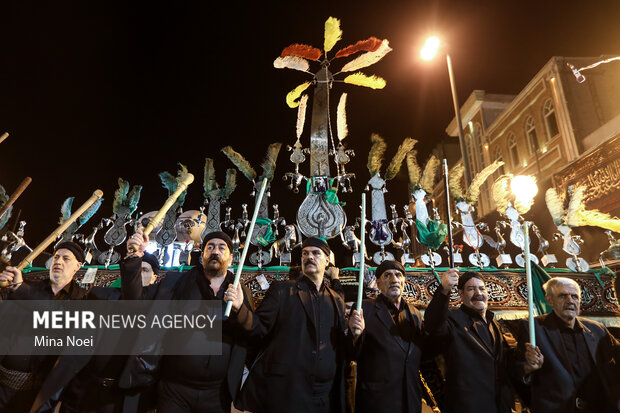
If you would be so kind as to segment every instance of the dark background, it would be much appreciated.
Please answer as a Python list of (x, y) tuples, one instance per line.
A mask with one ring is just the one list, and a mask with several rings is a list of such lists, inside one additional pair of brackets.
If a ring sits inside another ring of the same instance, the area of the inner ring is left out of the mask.
[[(418, 161), (423, 164), (435, 143), (446, 137), (445, 128), (454, 116), (445, 59), (427, 63), (419, 61), (418, 50), (428, 34), (436, 33), (449, 43), (461, 104), (475, 88), (494, 93), (517, 94), (552, 56), (596, 56), (620, 53), (620, 1), (396, 1), (168, 2), (164, 5), (142, 2), (60, 2), (2, 1), (0, 10), (0, 131), (12, 134), (0, 147), (0, 182), (11, 194), (26, 175), (34, 180), (15, 205), (11, 228), (19, 209), (27, 222), (26, 239), (33, 247), (56, 228), (63, 199), (76, 196), (74, 210), (98, 188), (103, 189), (105, 200), (97, 215), (79, 232), (88, 232), (102, 216), (112, 216), (112, 202), (118, 176), (144, 186), (139, 212), (158, 210), (167, 196), (156, 174), (165, 170), (175, 173), (179, 161), (197, 176), (185, 202), (185, 209), (197, 209), (203, 203), (202, 178), (205, 156), (214, 158), (218, 182), (223, 183), (225, 169), (233, 166), (218, 150), (229, 143), (258, 169), (269, 142), (295, 143), (296, 111), (285, 106), (286, 93), (310, 77), (298, 71), (274, 69), (272, 63), (286, 45), (303, 42), (322, 49), (325, 20), (331, 15), (340, 19), (343, 37), (333, 51), (371, 36), (389, 39), (393, 51), (379, 63), (362, 71), (384, 77), (388, 87), (378, 91), (339, 83), (334, 86), (333, 97), (347, 91), (349, 136), (344, 142), (357, 153), (347, 168), (357, 173), (353, 194), (341, 194), (350, 218), (358, 212), (359, 196), (369, 177), (365, 166), (372, 132), (380, 133), (388, 142), (387, 163), (402, 139), (409, 136), (418, 139)], [(274, 179), (271, 202), (279, 203), (281, 212), (291, 223), (304, 196), (290, 193), (280, 176), (294, 170), (283, 147)], [(229, 203), (238, 218), (241, 203), (252, 204), (250, 183), (239, 173), (237, 189)], [(405, 170), (389, 185), (386, 203), (404, 204), (407, 199)], [(310, 112), (302, 142), (308, 147)], [(307, 175), (309, 159), (300, 169)]]

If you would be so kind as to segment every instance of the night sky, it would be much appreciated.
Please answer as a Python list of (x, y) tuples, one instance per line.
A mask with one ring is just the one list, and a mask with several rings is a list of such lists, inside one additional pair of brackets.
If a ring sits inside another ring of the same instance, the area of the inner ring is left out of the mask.
[[(380, 133), (388, 142), (387, 163), (404, 137), (418, 138), (418, 161), (424, 162), (436, 141), (446, 138), (445, 128), (454, 116), (445, 59), (429, 63), (420, 61), (417, 53), (426, 36), (434, 33), (449, 42), (461, 104), (475, 88), (494, 93), (517, 94), (552, 56), (596, 56), (620, 53), (620, 1), (341, 1), (221, 2), (168, 2), (159, 6), (154, 2), (51, 2), (35, 6), (33, 1), (3, 1), (0, 6), (0, 131), (12, 134), (0, 147), (0, 182), (11, 194), (26, 175), (34, 180), (15, 205), (11, 227), (19, 209), (27, 222), (26, 239), (33, 247), (56, 228), (61, 204), (66, 197), (76, 196), (75, 209), (100, 187), (106, 200), (96, 216), (79, 232), (89, 232), (102, 216), (111, 216), (113, 195), (119, 177), (144, 186), (139, 211), (146, 212), (158, 209), (168, 196), (156, 174), (165, 170), (175, 173), (179, 161), (197, 176), (186, 199), (185, 209), (197, 209), (202, 203), (202, 178), (205, 156), (214, 158), (218, 182), (223, 183), (225, 169), (233, 166), (218, 150), (229, 143), (258, 169), (269, 142), (295, 143), (296, 111), (285, 106), (286, 93), (310, 77), (298, 71), (273, 69), (273, 60), (291, 43), (306, 43), (322, 49), (324, 21), (331, 15), (340, 19), (343, 37), (333, 51), (371, 36), (388, 39), (393, 50), (379, 63), (362, 71), (385, 78), (388, 86), (380, 91), (339, 83), (333, 88), (334, 101), (345, 91), (349, 93), (347, 111), (350, 136), (344, 142), (357, 153), (347, 168), (357, 173), (353, 194), (342, 194), (351, 218), (369, 176), (365, 166), (372, 132)], [(276, 172), (271, 201), (279, 203), (281, 213), (291, 222), (304, 195), (290, 193), (280, 176), (294, 169), (283, 147)], [(252, 204), (250, 183), (238, 173), (238, 186), (229, 203), (238, 218), (242, 202)], [(387, 203), (403, 204), (407, 199), (405, 171), (388, 186)], [(310, 119), (301, 142), (308, 147)], [(308, 174), (309, 160), (300, 169)]]

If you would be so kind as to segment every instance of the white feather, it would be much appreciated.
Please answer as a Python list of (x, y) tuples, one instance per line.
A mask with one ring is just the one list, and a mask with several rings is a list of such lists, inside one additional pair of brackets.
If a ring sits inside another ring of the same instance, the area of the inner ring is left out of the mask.
[(297, 123), (296, 127), (296, 131), (297, 139), (299, 139), (302, 135), (305, 123), (306, 111), (307, 108), (308, 94), (302, 95), (298, 109)]
[(337, 107), (337, 132), (338, 138), (341, 142), (345, 139), (348, 134), (348, 131), (346, 115), (346, 106), (347, 94), (343, 93), (340, 98), (339, 103)]

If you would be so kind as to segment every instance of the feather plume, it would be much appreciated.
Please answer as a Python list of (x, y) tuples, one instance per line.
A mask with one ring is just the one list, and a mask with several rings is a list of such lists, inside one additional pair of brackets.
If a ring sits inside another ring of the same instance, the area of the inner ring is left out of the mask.
[(118, 182), (119, 188), (115, 191), (113, 203), (113, 212), (118, 216), (120, 216), (123, 209), (130, 186), (128, 181), (126, 181), (122, 178), (119, 177)]
[(566, 218), (566, 223), (569, 227), (573, 227), (580, 226), (579, 214), (579, 210), (583, 208), (583, 204), (585, 193), (585, 186), (580, 185), (573, 187), (572, 194), (569, 201), (567, 213)]
[(420, 187), (424, 190), (429, 194), (433, 193), (434, 186), (436, 174), (440, 163), (439, 159), (432, 155), (427, 162), (423, 171), (422, 176), (420, 180)]
[(371, 52), (367, 52), (359, 56), (353, 60), (344, 65), (340, 72), (352, 72), (373, 65), (379, 61), (392, 50), (389, 45), (388, 39), (383, 40), (381, 46), (375, 51)]
[(309, 62), (305, 59), (301, 57), (297, 56), (290, 55), (285, 57), (279, 57), (275, 59), (273, 64), (275, 68), (279, 69), (286, 68), (300, 71), (305, 72), (309, 72)]
[(597, 210), (585, 210), (585, 208), (581, 208), (578, 214), (580, 223), (580, 225), (596, 226), (601, 228), (610, 230), (617, 233), (620, 233), (620, 219), (616, 217), (613, 217), (609, 214), (601, 212)]
[(552, 187), (547, 190), (545, 194), (545, 198), (546, 204), (554, 223), (556, 226), (563, 225), (565, 217), (564, 214), (564, 198), (559, 196), (555, 188)]
[(320, 58), (322, 54), (321, 50), (314, 47), (308, 45), (298, 44), (294, 44), (285, 48), (281, 53), (281, 57), (291, 56), (297, 56), (309, 60), (316, 61)]
[(348, 134), (348, 131), (346, 115), (346, 106), (347, 94), (343, 93), (340, 98), (337, 108), (337, 135), (340, 142), (344, 140)]
[(333, 17), (329, 17), (325, 23), (324, 48), (325, 52), (329, 52), (340, 39), (341, 41), (342, 31), (340, 25), (340, 20)]
[(480, 192), (480, 188), (485, 181), (499, 168), (504, 165), (504, 161), (496, 160), (491, 164), (486, 167), (481, 171), (477, 174), (471, 182), (465, 196), (467, 201), (474, 206), (476, 202), (477, 203)]
[(221, 195), (220, 195), (222, 199), (228, 199), (234, 191), (236, 187), (236, 169), (227, 169), (226, 173), (225, 184), (221, 191)]
[(464, 167), (461, 163), (453, 168), (449, 175), (449, 188), (453, 198), (457, 203), (464, 200), (465, 196), (461, 182), (464, 172)]
[(386, 81), (382, 78), (374, 75), (368, 76), (358, 71), (357, 73), (347, 76), (344, 80), (345, 83), (351, 84), (359, 86), (368, 87), (374, 89), (383, 89), (386, 85)]
[(214, 161), (210, 158), (205, 158), (204, 177), (204, 181), (203, 186), (204, 192), (203, 194), (204, 198), (207, 198), (210, 191), (217, 189), (217, 184), (215, 180), (215, 176)]
[(385, 177), (385, 181), (390, 180), (396, 177), (401, 168), (403, 160), (407, 154), (412, 150), (414, 146), (417, 142), (417, 140), (410, 138), (406, 138), (403, 142), (399, 147), (396, 153), (389, 164), (386, 170)]
[(128, 212), (126, 213), (129, 215), (133, 214), (136, 210), (140, 199), (142, 187), (138, 185), (134, 185), (131, 190), (127, 196), (126, 204)]
[(249, 163), (242, 155), (237, 152), (233, 150), (231, 146), (227, 146), (221, 149), (221, 150), (231, 161), (244, 175), (249, 180), (253, 182), (257, 175), (255, 171)]
[(260, 180), (267, 178), (268, 182), (272, 181), (274, 177), (276, 167), (276, 163), (279, 152), (281, 148), (282, 143), (271, 143), (268, 148), (266, 155), (261, 165), (263, 170), (263, 174), (260, 178)]
[(74, 197), (68, 197), (63, 203), (61, 207), (61, 216), (59, 220), (59, 224), (63, 224), (71, 215), (71, 211), (73, 202), (74, 201)]
[[(12, 213), (12, 210), (13, 206), (10, 206), (5, 212), (1, 218), (0, 216), (0, 231), (5, 226), (9, 219)], [(9, 197), (4, 187), (0, 185), (0, 202), (3, 206), (9, 199)]]
[(298, 110), (296, 129), (296, 134), (298, 140), (301, 136), (304, 128), (307, 108), (308, 95), (304, 93), (301, 97)]
[(374, 132), (371, 136), (372, 146), (369, 152), (368, 159), (367, 167), (372, 178), (376, 174), (380, 173), (381, 165), (384, 153), (385, 153), (387, 146), (385, 142), (382, 137)]
[(346, 57), (361, 51), (368, 52), (373, 52), (379, 49), (382, 44), (381, 40), (373, 36), (366, 40), (360, 41), (354, 44), (341, 49), (336, 53), (335, 58)]
[(101, 205), (103, 201), (103, 198), (99, 198), (80, 215), (78, 219), (78, 228), (82, 226), (84, 224), (97, 212)]
[[(179, 182), (184, 179), (188, 172), (187, 168), (183, 164), (179, 164), (179, 169), (176, 177), (166, 171), (159, 174), (160, 179), (164, 188), (168, 190), (169, 197), (177, 189)], [(188, 190), (184, 190), (178, 198), (175, 203), (175, 205), (182, 206), (185, 200), (185, 198)]]
[(412, 187), (416, 186), (420, 182), (421, 172), (421, 168), (417, 162), (416, 155), (416, 151), (410, 151), (406, 156), (406, 160), (408, 171), (409, 182)]
[(492, 193), (496, 206), (496, 210), (502, 215), (504, 214), (508, 206), (509, 200), (508, 184), (510, 179), (513, 177), (509, 174), (500, 177), (495, 181), (492, 187)]
[(306, 82), (304, 83), (299, 85), (294, 89), (287, 94), (286, 99), (287, 104), (290, 108), (294, 108), (298, 106), (299, 106), (300, 102), (297, 102), (297, 99), (299, 99), (303, 92), (310, 86), (311, 82)]

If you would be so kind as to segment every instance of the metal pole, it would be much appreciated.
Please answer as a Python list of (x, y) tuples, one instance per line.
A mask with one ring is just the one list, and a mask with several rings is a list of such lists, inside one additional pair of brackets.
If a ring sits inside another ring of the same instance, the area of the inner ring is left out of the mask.
[(452, 95), (457, 125), (461, 155), (463, 160), (464, 170), (465, 186), (468, 187), (471, 181), (470, 172), (471, 171), (467, 154), (466, 142), (464, 138), (457, 92), (454, 77), (451, 59), (448, 53), (446, 53), (446, 57), (449, 75), (449, 77)]
[(524, 241), (524, 253), (525, 263), (526, 277), (528, 300), (528, 314), (529, 336), (530, 344), (536, 348), (535, 330), (534, 327), (534, 314), (533, 291), (530, 255), (530, 249), (529, 228), (530, 222), (526, 221), (523, 223)]
[(444, 157), (443, 162), (444, 188), (446, 195), (446, 215), (448, 234), (449, 262), (450, 268), (455, 268), (454, 257), (454, 246), (453, 239), (452, 226), (451, 211), (449, 188), (449, 178), (447, 161)]

